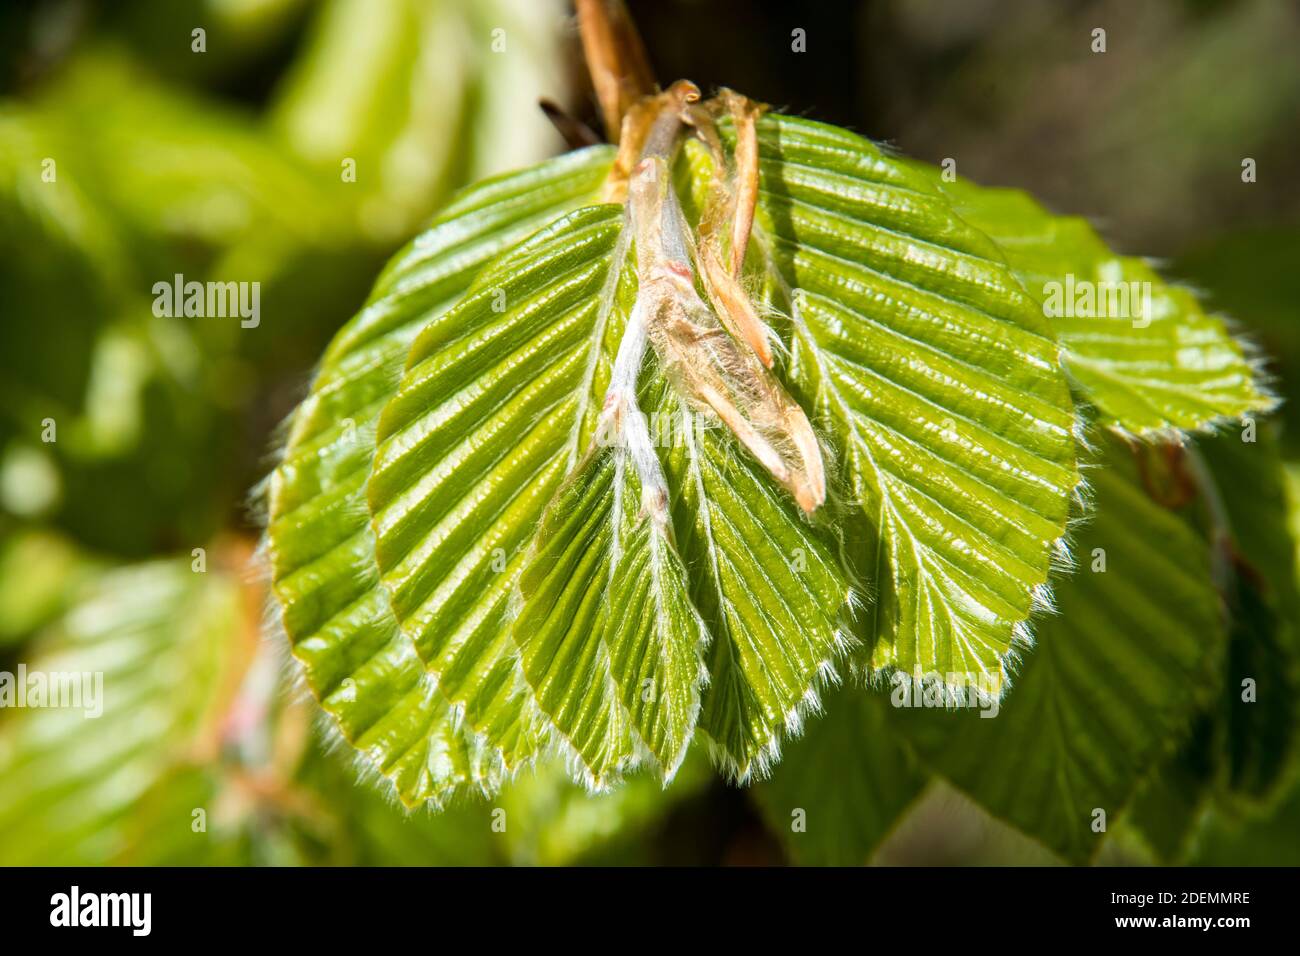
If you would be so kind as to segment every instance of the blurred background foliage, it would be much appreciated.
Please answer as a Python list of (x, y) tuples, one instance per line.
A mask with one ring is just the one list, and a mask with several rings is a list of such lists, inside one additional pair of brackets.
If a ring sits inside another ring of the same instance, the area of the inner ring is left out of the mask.
[[(108, 690), (102, 719), (54, 709), (0, 711), (0, 863), (456, 864), (877, 862), (947, 864), (1053, 862), (1051, 854), (893, 754), (875, 710), (812, 726), (782, 769), (807, 782), (853, 747), (902, 769), (888, 778), (823, 774), (839, 786), (837, 827), (799, 841), (771, 788), (729, 789), (700, 759), (666, 793), (645, 779), (609, 796), (588, 798), (548, 767), (498, 797), (435, 815), (403, 813), (371, 783), (356, 784), (351, 758), (294, 682), (279, 640), (261, 637), (265, 590), (251, 560), (259, 531), (247, 497), (271, 463), (277, 428), (301, 397), (323, 346), (360, 304), (383, 262), (461, 185), (564, 149), (535, 104), (544, 95), (595, 127), (569, 11), (562, 0), (36, 0), (0, 10), (0, 669), (103, 670)], [(1289, 400), (1300, 381), (1300, 57), (1300, 8), (1287, 0), (847, 0), (803, 6), (767, 0), (631, 0), (661, 81), (686, 76), (852, 128), (932, 163), (954, 157), (960, 176), (1029, 189), (1057, 212), (1088, 215), (1120, 252), (1152, 255), (1263, 347), (1278, 390)], [(1291, 768), (1261, 810), (1204, 801), (1195, 738), (1158, 770), (1099, 858), (1103, 862), (1300, 863), (1300, 787)], [(154, 315), (151, 287), (179, 273), (189, 280), (261, 282), (261, 324)], [(1300, 411), (1288, 400), (1277, 429), (1284, 456), (1300, 462)], [(1269, 545), (1293, 553), (1300, 517)], [(1107, 53), (1090, 52), (1093, 28), (1107, 29)], [(1257, 161), (1258, 182), (1241, 183), (1245, 157)], [(791, 52), (792, 30), (806, 31), (807, 54)], [(1293, 486), (1278, 500), (1296, 501), (1300, 466), (1289, 465)], [(1159, 820), (1184, 819), (1163, 842)]]

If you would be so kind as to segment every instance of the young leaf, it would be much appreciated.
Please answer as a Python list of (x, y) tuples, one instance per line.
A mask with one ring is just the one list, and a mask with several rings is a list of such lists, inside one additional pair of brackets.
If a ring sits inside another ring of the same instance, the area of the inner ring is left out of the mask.
[(1048, 315), (1065, 350), (1064, 365), (1083, 398), (1097, 407), (1102, 423), (1141, 435), (1211, 428), (1250, 411), (1268, 411), (1277, 401), (1262, 388), (1246, 355), (1218, 317), (1206, 314), (1191, 291), (1165, 282), (1144, 260), (1114, 254), (1083, 218), (1054, 216), (1019, 190), (982, 188), (960, 180), (943, 186), (961, 217), (996, 240), (1013, 270)]
[[(622, 552), (614, 568), (603, 613), (611, 652), (610, 668), (637, 737), (649, 749), (666, 780), (673, 777), (685, 756), (698, 718), (701, 686), (709, 680), (702, 653), (710, 638), (690, 598), (686, 571), (666, 529), (643, 515), (631, 519), (630, 533), (625, 533)], [(636, 500), (625, 490), (622, 501)]]
[(866, 537), (847, 541), (853, 563), (879, 591), (866, 623), (874, 667), (895, 667), (910, 674), (998, 673), (1043, 589), (1078, 479), (1073, 435), (1074, 411), (1051, 328), (1006, 265), (998, 246), (955, 216), (945, 197), (924, 178), (857, 135), (803, 120), (773, 115), (759, 124), (761, 182), (754, 241), (793, 325), (788, 379), (834, 444), (847, 494), (867, 518)]
[(591, 385), (599, 368), (600, 330), (614, 308), (613, 276), (622, 216), (616, 206), (590, 206), (555, 220), (484, 272), (457, 306), (429, 323), (413, 345), (401, 385), (380, 418), (377, 451), (368, 491), (375, 532), (377, 562), (398, 620), (444, 694), (500, 747), (500, 708), (493, 699), (512, 682), (511, 601), (524, 555), (543, 510), (580, 452), (584, 422), (593, 422), (602, 397)]
[[(600, 788), (647, 755), (666, 780), (685, 752), (697, 720), (719, 762), (741, 781), (769, 768), (852, 642), (849, 624), (863, 637), (869, 668), (998, 687), (1015, 642), (1043, 593), (1078, 481), (1070, 389), (1042, 306), (1007, 266), (1001, 247), (956, 213), (933, 177), (829, 126), (770, 116), (757, 123), (757, 207), (748, 257), (735, 235), (726, 246), (718, 211), (729, 193), (727, 177), (708, 174), (732, 165), (688, 83), (643, 102), (645, 159), (616, 163), (600, 195), (617, 198), (623, 184), (628, 207), (586, 204), (573, 193), (565, 215), (537, 215), (540, 228), (489, 263), (467, 263), (454, 306), (404, 303), (420, 287), (421, 242), (380, 277), (371, 307), (342, 334), (326, 357), (318, 408), (301, 412), (324, 437), (339, 410), (369, 423), (380, 407), (372, 464), (366, 437), (335, 475), (314, 473), (315, 449), (300, 464), (303, 502), (323, 495), (317, 505), (338, 523), (333, 541), (349, 542), (351, 596), (370, 595), (370, 611), (393, 646), (412, 644), (440, 698), (464, 719), (470, 742), (510, 767), (527, 760), (543, 730), (572, 758), (579, 777)], [(630, 444), (625, 430), (610, 447), (594, 441), (612, 407), (617, 421), (645, 427), (644, 413), (697, 418), (710, 425), (669, 447)], [(688, 142), (684, 210), (665, 183), (670, 134), (687, 114), (709, 147)], [(759, 348), (767, 343), (745, 286), (758, 287), (788, 352)], [(571, 161), (595, 203), (595, 177), (614, 157), (599, 149)], [(860, 619), (850, 622), (851, 580), (861, 577), (876, 599)], [(311, 534), (282, 547), (303, 552), (289, 566), (320, 558)], [(447, 214), (440, 228), (454, 230), (458, 214), (473, 220), (473, 202)], [(711, 209), (708, 236), (690, 234), (700, 209)], [(372, 540), (359, 525), (359, 493), (370, 511)], [(408, 341), (411, 348), (396, 386), (396, 358)], [(721, 125), (729, 143), (750, 127)], [(836, 474), (828, 501), (822, 465)], [(707, 644), (708, 682), (698, 667)]]
[(1210, 543), (1187, 519), (1153, 498), (1152, 489), (1168, 478), (1150, 448), (1131, 449), (1114, 439), (1107, 441), (1104, 465), (1093, 472), (1097, 511), (1078, 539), (1081, 568), (1059, 585), (1059, 614), (1044, 620), (1035, 647), (998, 710), (956, 714), (899, 710), (896, 726), (911, 739), (929, 767), (952, 781), (990, 811), (1069, 859), (1080, 863), (1093, 857), (1109, 824), (1114, 823), (1172, 740), (1185, 733), (1206, 697), (1210, 670), (1220, 662), (1226, 638), (1224, 615), (1213, 575)]
[[(449, 698), (472, 709), (475, 686), (454, 680), (491, 660), (484, 649), (511, 619), (515, 582), (546, 505), (593, 438), (636, 292), (622, 210), (602, 205), (560, 219), (484, 271), (462, 303), (426, 328), (412, 349), (404, 382), (381, 419), (379, 450), (368, 490), (378, 536), (377, 558), (398, 617)], [(717, 639), (701, 719), (728, 767), (742, 778), (774, 755), (781, 730), (795, 728), (846, 643), (839, 625), (850, 592), (829, 545), (815, 541), (793, 502), (734, 442), (710, 431), (662, 456), (675, 533), (699, 613)], [(525, 675), (553, 729), (575, 746), (585, 779), (597, 784), (632, 761), (632, 741), (623, 728), (640, 704), (618, 703), (614, 691), (620, 659), (591, 634), (591, 645), (569, 642), (557, 673), (546, 670), (555, 660), (533, 656), (554, 647), (530, 628), (515, 624)], [(638, 717), (641, 736), (667, 774), (691, 732), (692, 697), (667, 699), (662, 695)], [(599, 575), (568, 582), (589, 601), (602, 601), (611, 579)], [(680, 662), (690, 658), (680, 650), (702, 644), (688, 615), (688, 633), (671, 635), (676, 653), (661, 645), (658, 651)], [(648, 406), (684, 421), (690, 413), (677, 392)], [(583, 505), (610, 509), (610, 488)], [(595, 695), (594, 710), (578, 707), (575, 695)], [(677, 667), (679, 687), (691, 668)]]
[(711, 635), (708, 686), (704, 689), (700, 722), (716, 761), (738, 782), (766, 775), (779, 758), (783, 734), (797, 734), (807, 713), (820, 708), (819, 690), (836, 677), (836, 665), (851, 645), (847, 614), (857, 597), (839, 562), (832, 531), (823, 524), (809, 522), (790, 495), (775, 485), (765, 471), (719, 423), (698, 429), (684, 399), (665, 394), (655, 404), (661, 421), (685, 422), (664, 457), (679, 550), (692, 578), (692, 597)]
[[(565, 209), (584, 201), (598, 188), (608, 165), (608, 151), (597, 149), (567, 156), (527, 171), (491, 180), (462, 193), (428, 231), (400, 252), (381, 277), (366, 307), (335, 336), (308, 397), (295, 414), (284, 458), (270, 480), (268, 547), (283, 623), (311, 687), (350, 742), (396, 783), (398, 795), (410, 805), (442, 797), (467, 783), (482, 788), (495, 784), (494, 763), (512, 768), (529, 756), (533, 746), (508, 707), (496, 716), (494, 757), (480, 746), (473, 730), (457, 728), (453, 708), (399, 629), (379, 580), (365, 491), (375, 446), (375, 422), (384, 403), (396, 391), (408, 347), (421, 329), (464, 292), (484, 263)], [(508, 698), (509, 687), (498, 684), (488, 690)], [(468, 715), (470, 728), (485, 717), (476, 710)]]
[(569, 744), (597, 789), (635, 762), (637, 744), (649, 750), (664, 779), (671, 779), (690, 744), (699, 707), (699, 688), (705, 674), (700, 652), (708, 637), (689, 597), (686, 575), (664, 522), (642, 508), (640, 484), (625, 449), (597, 447), (593, 449), (549, 505), (519, 582), (524, 604), (513, 627), (525, 676), (536, 693), (539, 705)]

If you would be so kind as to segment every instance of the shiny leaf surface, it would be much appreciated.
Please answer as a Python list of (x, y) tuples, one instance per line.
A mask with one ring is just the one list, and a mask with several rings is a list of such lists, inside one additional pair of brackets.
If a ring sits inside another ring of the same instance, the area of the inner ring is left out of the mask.
[[(366, 307), (335, 337), (308, 398), (296, 411), (284, 457), (270, 483), (269, 551), (283, 623), (312, 688), (347, 738), (396, 784), (399, 796), (409, 804), (440, 798), (464, 785), (492, 787), (504, 756), (480, 745), (477, 733), (456, 727), (446, 692), (425, 671), (408, 638), (400, 632), (379, 579), (364, 490), (374, 452), (376, 420), (385, 401), (396, 391), (407, 349), (420, 330), (466, 290), (483, 263), (595, 189), (604, 173), (604, 153), (597, 150), (488, 182), (463, 193), (436, 223), (397, 257), (381, 277)], [(526, 757), (531, 745), (520, 740), (512, 761)]]
[(1212, 669), (1220, 664), (1226, 640), (1225, 619), (1212, 568), (1211, 546), (1191, 513), (1180, 514), (1153, 498), (1151, 489), (1163, 487), (1158, 453), (1144, 448), (1138, 460), (1126, 445), (1109, 439), (1103, 465), (1090, 474), (1096, 493), (1096, 514), (1079, 535), (1080, 568), (1059, 586), (1059, 614), (1044, 620), (1035, 646), (998, 709), (951, 713), (898, 710), (895, 725), (911, 739), (927, 763), (988, 809), (1073, 862), (1092, 858), (1106, 831), (1094, 829), (1100, 822), (1113, 824), (1172, 741), (1187, 733), (1199, 708), (1208, 702)]

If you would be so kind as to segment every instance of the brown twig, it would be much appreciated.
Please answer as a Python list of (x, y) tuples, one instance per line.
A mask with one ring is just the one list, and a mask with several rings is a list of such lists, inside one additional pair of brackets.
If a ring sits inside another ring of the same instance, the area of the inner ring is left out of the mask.
[(540, 98), (538, 104), (540, 109), (563, 139), (569, 149), (578, 149), (594, 145), (601, 142), (600, 136), (586, 124), (565, 112), (563, 108), (550, 99)]
[(638, 100), (654, 91), (655, 83), (644, 47), (622, 0), (576, 0), (579, 28), (585, 57), (595, 93), (600, 104), (607, 138), (616, 144), (621, 140), (623, 118)]

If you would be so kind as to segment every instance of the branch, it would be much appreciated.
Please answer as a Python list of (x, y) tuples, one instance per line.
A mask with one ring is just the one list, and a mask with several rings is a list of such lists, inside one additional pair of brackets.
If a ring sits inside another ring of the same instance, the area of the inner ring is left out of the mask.
[(593, 86), (601, 107), (606, 135), (610, 142), (617, 144), (622, 136), (622, 120), (634, 103), (655, 90), (655, 82), (644, 47), (622, 0), (576, 0), (581, 39)]

